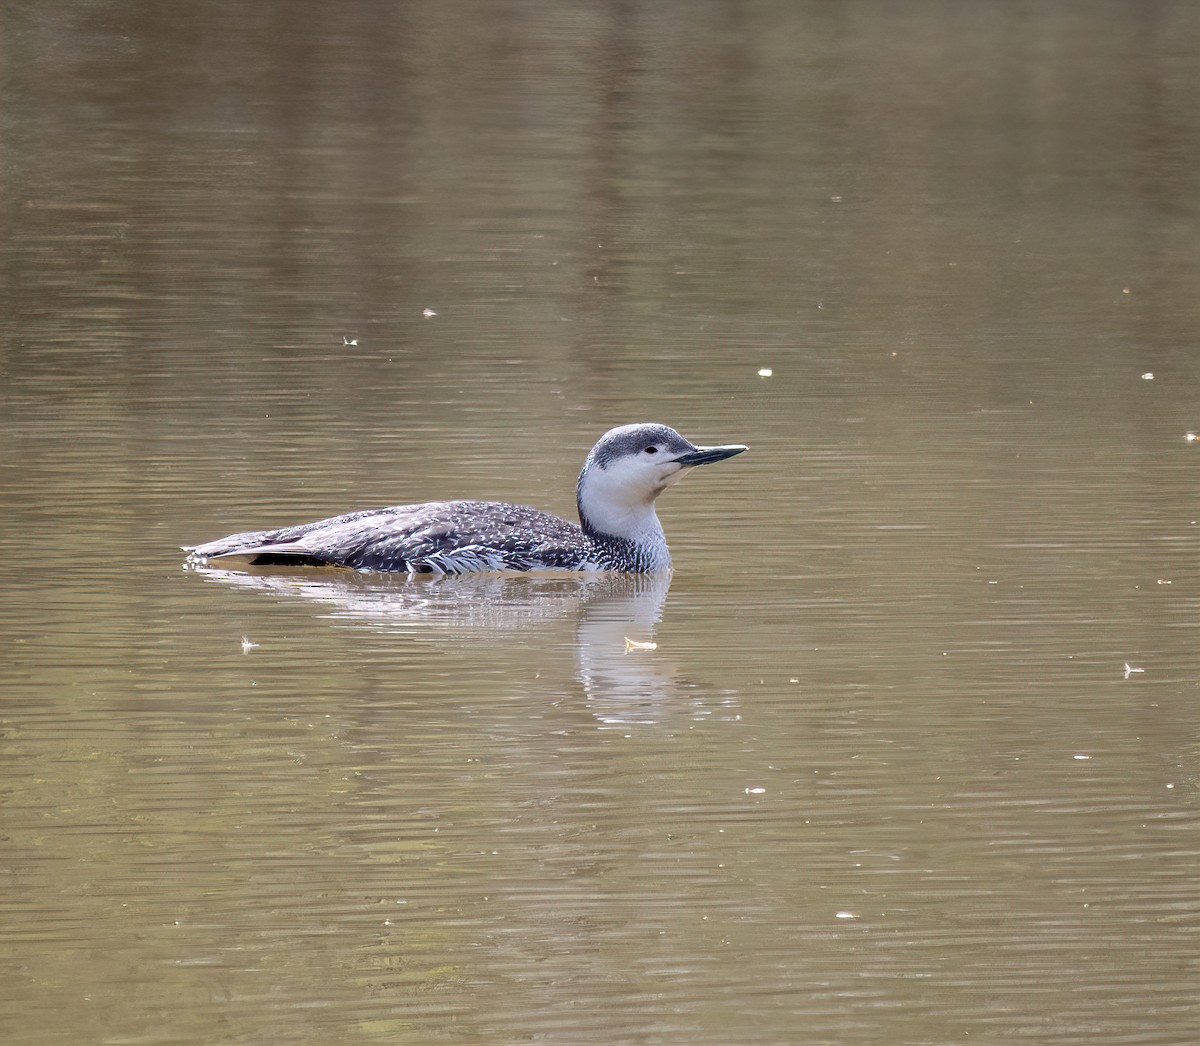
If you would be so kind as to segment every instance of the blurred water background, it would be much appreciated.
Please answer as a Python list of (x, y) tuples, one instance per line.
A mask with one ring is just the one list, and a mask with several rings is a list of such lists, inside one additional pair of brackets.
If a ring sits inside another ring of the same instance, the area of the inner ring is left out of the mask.
[[(1200, 8), (1190, 3), (717, 2), (137, 4), (115, 0), (12, 1), (0, 12), (0, 837), (0, 1038), (13, 1043), (1193, 1043), (1199, 1027), (1200, 441), (1200, 148)], [(569, 515), (583, 455), (607, 427), (643, 419), (669, 423), (699, 442), (747, 442), (752, 452), (692, 478), (660, 502), (677, 569), (671, 578), (415, 580), (306, 571), (183, 572), (178, 546), (233, 532), (399, 502), (459, 496), (511, 499)]]

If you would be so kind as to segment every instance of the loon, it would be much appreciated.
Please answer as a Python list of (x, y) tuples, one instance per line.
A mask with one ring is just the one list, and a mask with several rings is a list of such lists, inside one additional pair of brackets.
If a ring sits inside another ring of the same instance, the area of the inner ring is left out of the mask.
[(438, 575), (494, 571), (558, 570), (644, 572), (669, 569), (672, 560), (653, 504), (659, 495), (694, 467), (727, 459), (748, 449), (745, 445), (699, 447), (666, 425), (648, 423), (619, 426), (605, 433), (588, 454), (576, 485), (579, 525), (535, 508), (499, 502), (462, 500), (420, 503), (356, 512), (280, 529), (240, 533), (184, 549), (191, 565), (231, 557), (247, 558), (251, 565), (311, 565)]

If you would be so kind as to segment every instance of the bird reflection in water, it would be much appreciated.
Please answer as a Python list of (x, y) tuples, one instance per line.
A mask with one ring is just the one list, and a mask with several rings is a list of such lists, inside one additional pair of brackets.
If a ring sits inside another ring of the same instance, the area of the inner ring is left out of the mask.
[(575, 674), (590, 712), (605, 726), (657, 723), (670, 718), (736, 718), (734, 695), (687, 681), (670, 652), (648, 648), (662, 616), (671, 582), (670, 571), (641, 574), (613, 573), (479, 574), (430, 578), (394, 574), (333, 572), (308, 568), (238, 571), (196, 566), (189, 571), (211, 582), (323, 604), (333, 620), (374, 631), (437, 638), (440, 632), (448, 642), (461, 643), (466, 636), (485, 644), (534, 630), (553, 633), (574, 621)]

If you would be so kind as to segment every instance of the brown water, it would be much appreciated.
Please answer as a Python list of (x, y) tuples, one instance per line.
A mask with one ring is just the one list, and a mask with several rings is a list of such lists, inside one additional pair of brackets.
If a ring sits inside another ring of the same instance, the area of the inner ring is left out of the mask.
[[(1200, 1037), (1200, 440), (1200, 227), (1200, 9), (1189, 3), (942, 4), (126, 4), (7, 4), (0, 34), (0, 553), (1, 901), (0, 1040), (15, 1043), (1193, 1043)], [(609, 425), (652, 418), (702, 441), (749, 442), (751, 453), (697, 474), (660, 505), (677, 564), (673, 578), (413, 580), (313, 572), (184, 572), (177, 546), (236, 530), (427, 497), (500, 497), (569, 513), (581, 458)]]

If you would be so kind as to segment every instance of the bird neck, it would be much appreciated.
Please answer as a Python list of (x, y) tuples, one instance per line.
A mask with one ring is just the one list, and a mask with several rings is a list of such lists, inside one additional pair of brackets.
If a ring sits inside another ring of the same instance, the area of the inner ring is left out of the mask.
[(627, 488), (608, 481), (603, 470), (587, 469), (581, 474), (577, 490), (577, 503), (581, 528), (588, 537), (596, 541), (629, 542), (655, 559), (666, 558), (666, 542), (663, 530), (654, 508), (654, 497), (631, 491)]

